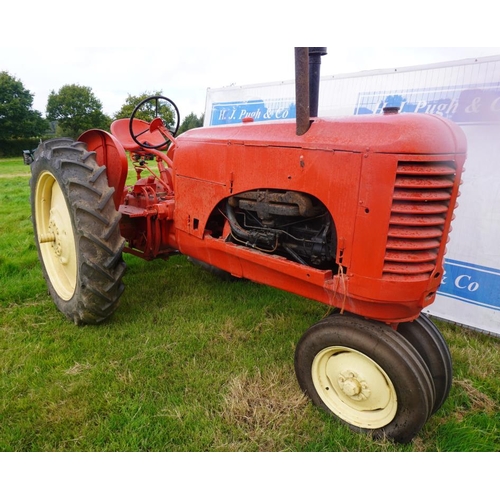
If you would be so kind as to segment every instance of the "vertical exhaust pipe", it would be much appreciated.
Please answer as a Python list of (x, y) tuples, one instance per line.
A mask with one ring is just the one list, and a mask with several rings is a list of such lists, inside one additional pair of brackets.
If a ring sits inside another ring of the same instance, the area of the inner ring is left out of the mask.
[(326, 47), (311, 47), (309, 50), (309, 96), (311, 117), (317, 117), (318, 115), (319, 96), (320, 80), (320, 76), (321, 56), (326, 55), (327, 53)]
[(296, 134), (300, 136), (306, 133), (310, 126), (309, 84), (309, 51), (307, 47), (295, 47), (295, 83), (296, 105)]
[(325, 47), (314, 47), (310, 48), (304, 47), (295, 47), (295, 82), (296, 104), (296, 132), (299, 136), (305, 134), (309, 129), (311, 122), (311, 117), (316, 117), (318, 113), (320, 75), (321, 56), (326, 55), (327, 52)]

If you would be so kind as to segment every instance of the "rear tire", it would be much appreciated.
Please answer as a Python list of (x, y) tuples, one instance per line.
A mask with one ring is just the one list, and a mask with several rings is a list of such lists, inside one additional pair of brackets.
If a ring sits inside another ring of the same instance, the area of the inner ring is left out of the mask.
[(106, 319), (115, 311), (124, 288), (122, 278), (126, 267), (121, 256), (125, 240), (121, 237), (119, 226), (120, 215), (115, 208), (113, 197), (114, 189), (108, 186), (106, 167), (96, 164), (95, 154), (87, 151), (84, 144), (70, 139), (54, 139), (41, 144), (35, 153), (35, 159), (31, 166), (31, 206), (36, 245), (44, 277), (53, 300), (60, 311), (77, 324), (87, 323), (96, 324)]
[(430, 416), (434, 400), (434, 388), (431, 375), (425, 363), (413, 346), (387, 325), (351, 316), (334, 314), (314, 325), (306, 332), (297, 345), (295, 357), (295, 370), (300, 387), (311, 399), (313, 403), (339, 419), (356, 432), (372, 434), (376, 438), (386, 437), (397, 442), (409, 442), (420, 430)]

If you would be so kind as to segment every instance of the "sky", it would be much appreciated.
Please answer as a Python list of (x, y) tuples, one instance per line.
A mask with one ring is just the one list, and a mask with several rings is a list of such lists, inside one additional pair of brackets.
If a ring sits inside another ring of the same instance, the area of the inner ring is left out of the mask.
[[(111, 116), (119, 110), (129, 95), (138, 95), (160, 91), (176, 103), (182, 118), (193, 112), (199, 116), (204, 112), (207, 88), (220, 88), (232, 85), (246, 85), (290, 80), (294, 80), (294, 46), (275, 46), (271, 49), (261, 46), (185, 46), (171, 47), (167, 54), (162, 47), (59, 47), (56, 54), (51, 54), (46, 48), (28, 47), (0, 48), (0, 71), (5, 71), (22, 81), (24, 87), (34, 95), (33, 108), (44, 114), (50, 91), (58, 91), (63, 85), (76, 84), (90, 87), (103, 106), (103, 111)], [(327, 47), (328, 54), (322, 57), (321, 75), (328, 76), (378, 69), (397, 68), (454, 60), (500, 55), (500, 47), (419, 47), (408, 48), (386, 47)]]
[[(379, 0), (375, 2), (322, 2), (310, 0), (306, 3), (262, 0), (238, 3), (228, 0), (166, 2), (162, 0), (114, 3), (104, 0), (88, 0), (84, 3), (70, 3), (57, 0), (26, 0), (21, 4), (5, 1), (0, 13), (0, 69), (19, 79), (34, 96), (33, 107), (44, 115), (49, 94), (65, 85), (74, 84), (90, 87), (103, 106), (104, 112), (111, 116), (121, 108), (127, 97), (160, 90), (177, 104), (182, 119), (191, 112), (200, 115), (205, 112), (206, 89), (294, 80), (294, 46), (327, 46), (328, 54), (322, 58), (321, 75), (328, 76), (380, 69), (397, 68), (500, 54), (500, 39), (496, 15), (489, 0), (480, 0), (460, 5), (454, 0), (420, 0), (405, 6), (398, 0)], [(418, 47), (397, 47), (409, 43)]]

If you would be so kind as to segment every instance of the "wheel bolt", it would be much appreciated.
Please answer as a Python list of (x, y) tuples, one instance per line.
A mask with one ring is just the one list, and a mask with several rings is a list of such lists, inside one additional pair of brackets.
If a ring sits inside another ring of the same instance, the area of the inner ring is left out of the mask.
[(39, 242), (40, 244), (45, 243), (55, 242), (56, 238), (54, 234), (55, 233), (49, 233), (45, 234), (41, 234), (39, 237)]

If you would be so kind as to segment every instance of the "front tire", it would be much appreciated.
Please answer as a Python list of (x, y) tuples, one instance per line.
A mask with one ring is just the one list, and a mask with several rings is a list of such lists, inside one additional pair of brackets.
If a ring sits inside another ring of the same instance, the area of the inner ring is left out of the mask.
[(70, 139), (54, 139), (42, 143), (35, 153), (35, 159), (31, 166), (31, 206), (36, 245), (44, 276), (50, 293), (58, 309), (76, 324), (96, 324), (107, 318), (115, 311), (124, 288), (122, 281), (125, 267), (122, 257), (124, 242), (119, 229), (120, 214), (116, 211), (113, 198), (114, 189), (108, 186), (106, 167), (97, 165), (94, 153), (88, 153), (84, 144)]
[(387, 325), (351, 316), (334, 314), (316, 324), (307, 331), (297, 345), (295, 357), (295, 370), (300, 387), (311, 399), (313, 403), (339, 419), (356, 432), (370, 433), (377, 438), (385, 437), (398, 442), (409, 442), (421, 429), (431, 414), (434, 401), (434, 388), (430, 372), (415, 348)]
[(419, 353), (428, 367), (432, 376), (436, 392), (436, 396), (432, 412), (433, 414), (439, 410), (447, 398), (452, 387), (453, 371), (451, 354), (444, 338), (439, 330), (429, 318), (422, 313), (418, 318), (412, 322), (400, 323), (396, 330), (411, 343)]

